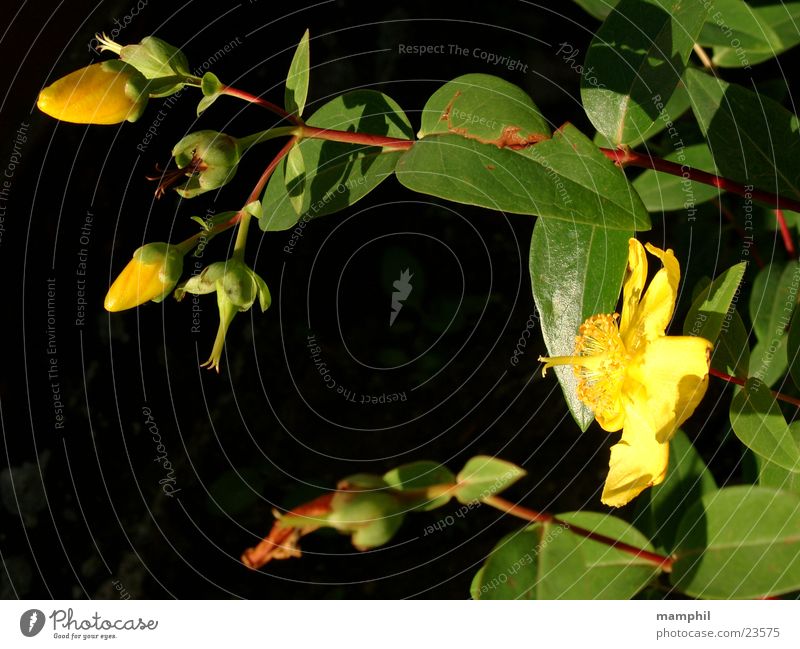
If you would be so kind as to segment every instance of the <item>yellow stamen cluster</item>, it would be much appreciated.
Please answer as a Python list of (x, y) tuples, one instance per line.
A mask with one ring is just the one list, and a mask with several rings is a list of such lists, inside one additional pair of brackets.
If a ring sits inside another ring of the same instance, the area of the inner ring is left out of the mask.
[(628, 356), (619, 333), (617, 322), (619, 315), (600, 314), (591, 317), (580, 326), (576, 342), (575, 354), (585, 360), (574, 365), (574, 373), (578, 379), (577, 396), (601, 418), (605, 415), (614, 412), (623, 386)]

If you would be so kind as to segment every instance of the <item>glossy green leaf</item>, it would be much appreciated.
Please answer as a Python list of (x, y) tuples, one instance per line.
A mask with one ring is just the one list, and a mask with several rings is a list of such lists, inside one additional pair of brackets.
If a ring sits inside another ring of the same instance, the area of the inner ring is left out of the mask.
[[(397, 467), (386, 473), (383, 477), (387, 484), (393, 489), (405, 492), (422, 491), (431, 486), (455, 485), (456, 477), (449, 469), (433, 461), (418, 461)], [(420, 509), (424, 511), (432, 510), (445, 504), (451, 499), (451, 493), (431, 499), (427, 494), (421, 493), (419, 497), (402, 501), (411, 507)]]
[(495, 76), (483, 74), (467, 74), (452, 80), (437, 90), (426, 103), (423, 109), (420, 130), (417, 135), (421, 139), (434, 134), (457, 134), (487, 143), (509, 141), (528, 142), (548, 138), (551, 133), (549, 125), (527, 93), (517, 86)]
[[(574, 353), (576, 335), (579, 327), (589, 316), (600, 313), (613, 313), (616, 309), (627, 264), (630, 231), (604, 229), (600, 227), (541, 219), (534, 224), (529, 263), (534, 298), (540, 318), (542, 333), (549, 356), (568, 356)], [(569, 409), (581, 429), (585, 431), (594, 419), (594, 413), (579, 400), (576, 393), (577, 381), (571, 367), (560, 366), (553, 369), (562, 388)]]
[(549, 139), (519, 150), (501, 148), (457, 135), (431, 135), (419, 141), (403, 155), (396, 169), (398, 180), (409, 189), (454, 201), (512, 213), (529, 214), (577, 223), (586, 223), (616, 229), (649, 229), (649, 217), (641, 201), (621, 170), (608, 159), (583, 135), (571, 125), (566, 125)]
[(736, 84), (731, 84), (697, 70), (687, 69), (685, 77), (695, 115), (707, 139), (719, 172), (724, 177), (762, 189), (796, 199), (800, 197), (800, 141), (797, 117), (773, 100)]
[[(632, 148), (649, 140), (662, 131), (673, 126), (676, 121), (690, 109), (691, 101), (685, 84), (682, 80), (677, 86), (667, 102), (663, 103), (657, 120), (635, 137), (626, 144)], [(595, 144), (601, 147), (612, 148), (616, 145), (598, 131), (594, 139)]]
[(748, 3), (741, 0), (715, 0), (714, 12), (703, 28), (698, 41), (705, 46), (714, 46), (713, 63), (720, 67), (748, 67), (772, 58), (800, 43), (800, 32), (797, 27), (800, 16), (800, 2), (782, 2), (778, 0)]
[[(800, 493), (800, 472), (792, 472), (764, 459), (763, 457), (756, 455), (755, 456), (758, 467), (758, 485), (767, 487)], [(800, 422), (796, 421), (789, 424), (789, 430), (796, 444), (800, 447)]]
[(459, 502), (466, 504), (482, 500), (498, 494), (526, 475), (526, 471), (511, 463), (494, 457), (484, 456), (476, 456), (468, 461), (457, 476), (457, 487), (454, 493)]
[(307, 97), (309, 82), (310, 56), (309, 49), (309, 31), (306, 29), (296, 49), (287, 75), (284, 102), (285, 108), (288, 113), (301, 116), (304, 109)]
[[(474, 598), (491, 600), (514, 599), (629, 599), (648, 584), (658, 573), (658, 568), (652, 564), (604, 544), (573, 534), (560, 524), (536, 524), (507, 536), (498, 543), (473, 581), (471, 591)], [(558, 516), (566, 522), (618, 540), (645, 550), (653, 550), (642, 534), (621, 519), (609, 515), (592, 512), (576, 512)]]
[(633, 522), (640, 529), (662, 549), (669, 553), (673, 551), (678, 526), (684, 511), (704, 495), (717, 489), (716, 483), (702, 458), (684, 432), (679, 430), (670, 442), (670, 452), (668, 470), (664, 481), (641, 494), (637, 500), (637, 513)]
[[(294, 226), (301, 218), (308, 219), (342, 210), (364, 197), (393, 172), (401, 153), (397, 151), (385, 152), (382, 148), (305, 138), (299, 143), (306, 171), (300, 217), (293, 206), (286, 188), (286, 160), (282, 161), (269, 181), (262, 200), (264, 214), (259, 220), (260, 229), (267, 231), (285, 230)], [(307, 120), (308, 125), (316, 127), (370, 133), (392, 137), (410, 139), (413, 135), (411, 125), (399, 106), (389, 96), (370, 90), (356, 90), (337, 97), (324, 105)]]
[(622, 0), (596, 33), (588, 49), (584, 69), (593, 68), (596, 72), (597, 81), (583, 77), (581, 87), (581, 95), (585, 111), (597, 130), (615, 145), (629, 143), (637, 139), (658, 119), (663, 105), (668, 101), (678, 85), (695, 41), (705, 20), (709, 5), (681, 0)]
[(734, 297), (738, 302), (739, 287), (747, 266), (746, 262), (740, 262), (722, 273), (695, 299), (686, 316), (683, 327), (683, 335), (700, 336), (715, 344), (723, 327), (729, 327), (735, 311)]
[[(718, 189), (708, 185), (690, 181), (678, 176), (647, 170), (636, 178), (633, 184), (649, 212), (658, 212), (680, 210), (692, 210), (695, 206), (718, 197), (722, 192)], [(716, 173), (712, 156), (706, 144), (700, 143), (677, 150), (664, 157), (667, 160), (712, 173)]]
[(770, 386), (783, 376), (788, 367), (787, 345), (789, 325), (797, 300), (800, 283), (800, 264), (794, 260), (784, 264), (774, 263), (763, 268), (755, 278), (749, 304), (750, 316), (758, 342), (751, 352), (751, 374)]
[(669, 580), (680, 591), (697, 598), (720, 599), (736, 598), (749, 599), (778, 595), (800, 589), (800, 495), (761, 487), (735, 486), (708, 494), (686, 511), (677, 534), (676, 560)]
[(737, 391), (731, 403), (730, 412), (730, 420), (734, 433), (747, 447), (770, 462), (793, 472), (800, 472), (800, 449), (791, 434), (781, 410), (767, 386), (756, 378), (750, 378), (742, 389)]

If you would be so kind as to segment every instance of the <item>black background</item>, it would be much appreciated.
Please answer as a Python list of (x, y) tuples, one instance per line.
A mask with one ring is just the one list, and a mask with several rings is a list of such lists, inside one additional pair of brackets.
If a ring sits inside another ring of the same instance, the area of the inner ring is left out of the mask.
[[(279, 144), (263, 145), (245, 158), (234, 181), (219, 192), (182, 202), (173, 192), (156, 202), (148, 176), (186, 132), (208, 127), (242, 136), (275, 123), (270, 113), (225, 96), (197, 120), (198, 92), (187, 88), (165, 117), (144, 153), (136, 150), (161, 107), (156, 100), (138, 122), (117, 127), (87, 127), (56, 122), (34, 110), (40, 87), (79, 67), (104, 58), (87, 50), (94, 33), (112, 31), (136, 2), (73, 2), (7, 5), (0, 56), (3, 134), (0, 167), (9, 161), (18, 128), (30, 124), (14, 174), (0, 250), (3, 266), (2, 462), (14, 468), (3, 475), (0, 544), (6, 572), (0, 575), (3, 597), (115, 598), (120, 587), (133, 597), (364, 598), (430, 597), (466, 598), (471, 577), (493, 544), (522, 523), (480, 507), (442, 531), (423, 537), (424, 530), (457, 509), (410, 515), (390, 545), (372, 552), (356, 553), (345, 536), (325, 531), (303, 539), (304, 556), (250, 571), (237, 558), (270, 529), (272, 506), (289, 507), (311, 499), (352, 472), (380, 472), (414, 459), (434, 459), (456, 470), (473, 454), (495, 454), (525, 467), (530, 475), (506, 494), (531, 507), (558, 513), (583, 508), (603, 511), (599, 498), (613, 436), (594, 426), (583, 435), (572, 421), (554, 377), (540, 378), (535, 357), (544, 351), (537, 324), (518, 368), (508, 362), (534, 308), (528, 272), (528, 248), (534, 219), (452, 204), (409, 192), (391, 178), (352, 209), (310, 222), (291, 256), (282, 251), (291, 234), (252, 232), (247, 257), (273, 290), (271, 309), (238, 316), (231, 327), (221, 375), (198, 369), (211, 350), (218, 320), (213, 295), (201, 300), (200, 333), (192, 333), (192, 302), (153, 304), (111, 316), (101, 308), (107, 286), (143, 241), (181, 240), (195, 231), (189, 216), (238, 208)], [(310, 27), (312, 66), (308, 114), (332, 96), (362, 85), (386, 92), (404, 108), (416, 131), (423, 102), (442, 83), (468, 71), (496, 74), (524, 88), (555, 126), (568, 121), (593, 134), (577, 100), (580, 76), (557, 50), (563, 41), (584, 53), (597, 22), (571, 3), (475, 2), (326, 2), (316, 7), (263, 0), (232, 5), (150, 1), (116, 37), (123, 44), (154, 34), (182, 48), (195, 67), (228, 43), (237, 43), (210, 68), (225, 82), (282, 103), (284, 80), (295, 44)], [(680, 213), (656, 222), (644, 239), (703, 258), (686, 269), (689, 282), (725, 267), (725, 246), (732, 235), (713, 211), (694, 232)], [(739, 445), (728, 442), (725, 408), (712, 410), (722, 388), (713, 384), (701, 413), (687, 426), (720, 480), (741, 476)], [(335, 380), (361, 396), (405, 392), (408, 400), (387, 405), (351, 403), (326, 388), (310, 356), (306, 338), (313, 333)], [(65, 427), (57, 430), (48, 367), (47, 280), (55, 278), (58, 381), (65, 408)], [(158, 482), (164, 476), (143, 413), (151, 409), (176, 476), (177, 496), (165, 498)], [(390, 329), (391, 284), (406, 267), (414, 273), (414, 290)], [(511, 71), (471, 56), (449, 54), (451, 44), (521, 60), (528, 70)], [(88, 248), (86, 322), (76, 327), (78, 251)], [(400, 55), (400, 45), (444, 44), (447, 54)], [(205, 260), (225, 259), (231, 238), (223, 234), (206, 250)], [(79, 243), (87, 212), (93, 215), (90, 243)], [(779, 71), (763, 65), (758, 73), (769, 79)], [(773, 256), (770, 240), (761, 253)]]

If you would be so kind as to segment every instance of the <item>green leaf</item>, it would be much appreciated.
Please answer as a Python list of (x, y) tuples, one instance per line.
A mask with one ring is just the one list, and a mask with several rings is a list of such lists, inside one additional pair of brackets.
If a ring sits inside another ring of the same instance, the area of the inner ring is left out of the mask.
[(800, 198), (800, 141), (797, 116), (767, 96), (758, 94), (736, 84), (730, 84), (699, 71), (688, 68), (685, 76), (695, 114), (703, 132), (706, 136), (720, 174), (726, 178), (795, 199)]
[(305, 189), (305, 180), (306, 174), (304, 161), (301, 148), (298, 144), (290, 148), (286, 160), (284, 172), (284, 177), (289, 198), (293, 208), (299, 216), (303, 208), (303, 196)]
[[(691, 101), (685, 84), (682, 80), (677, 86), (669, 99), (664, 105), (658, 119), (636, 137), (626, 144), (630, 147), (634, 147), (652, 138), (659, 133), (671, 126), (685, 113), (690, 109)], [(612, 148), (616, 145), (598, 131), (594, 138), (595, 144), (600, 147)]]
[(800, 281), (800, 264), (794, 260), (784, 264), (774, 263), (763, 268), (755, 278), (749, 304), (750, 316), (758, 342), (752, 351), (751, 374), (771, 386), (786, 372), (788, 365), (787, 344), (790, 321), (797, 300)]
[(471, 582), (470, 587), (470, 595), (473, 600), (479, 600), (481, 595), (481, 587), (485, 570), (482, 566), (474, 576)]
[(740, 262), (725, 271), (720, 275), (695, 299), (686, 316), (683, 327), (683, 335), (700, 336), (715, 344), (723, 327), (728, 328), (735, 312), (735, 306), (734, 297), (738, 298), (740, 284), (747, 266), (746, 262)]
[[(627, 264), (630, 231), (604, 229), (600, 227), (541, 219), (535, 223), (532, 237), (529, 263), (534, 299), (540, 318), (543, 337), (549, 356), (573, 356), (578, 328), (589, 316), (600, 313), (614, 313), (618, 301)], [(578, 399), (576, 392), (577, 380), (571, 367), (561, 366), (554, 369), (560, 383), (570, 411), (581, 429), (585, 431), (594, 419), (594, 413)]]
[(310, 59), (309, 46), (309, 31), (306, 29), (295, 51), (289, 70), (286, 82), (284, 105), (287, 112), (301, 117), (306, 102), (309, 82)]
[(151, 79), (174, 76), (190, 76), (188, 62), (182, 51), (157, 37), (147, 36), (137, 44), (127, 45), (121, 48), (119, 55), (119, 59), (138, 69), (146, 78)]
[(412, 501), (408, 501), (411, 507), (425, 511), (437, 508), (447, 503), (451, 499), (451, 494), (446, 494), (432, 499), (424, 492), (428, 487), (448, 485), (456, 486), (456, 478), (449, 469), (433, 461), (419, 461), (400, 466), (387, 472), (383, 477), (387, 484), (393, 489), (404, 492), (413, 491), (422, 491), (418, 499)]
[(198, 104), (197, 113), (198, 117), (214, 103), (221, 95), (223, 85), (216, 75), (211, 72), (206, 72), (202, 78), (201, 83), (201, 89), (203, 96)]
[(800, 589), (800, 495), (761, 487), (735, 486), (705, 495), (700, 501), (686, 511), (677, 534), (676, 560), (669, 579), (679, 591), (698, 598), (719, 599), (737, 598), (748, 599), (778, 595)]
[[(800, 473), (792, 472), (785, 469), (773, 463), (768, 461), (761, 456), (755, 455), (756, 460), (758, 467), (758, 485), (767, 487), (800, 493)], [(800, 447), (800, 422), (796, 421), (789, 424), (789, 430), (796, 444)]]
[(271, 304), (271, 295), (268, 287), (265, 281), (257, 273), (253, 272), (252, 275), (257, 287), (257, 294), (261, 311), (264, 312)]
[(629, 143), (639, 138), (657, 119), (679, 83), (693, 46), (707, 15), (710, 4), (680, 0), (622, 0), (596, 33), (587, 52), (584, 69), (593, 68), (596, 72), (597, 82), (582, 78), (581, 95), (585, 111), (597, 130), (615, 145)]
[(605, 20), (617, 4), (619, 0), (572, 0), (577, 4), (583, 8), (588, 13), (599, 20)]
[[(537, 524), (507, 536), (499, 542), (474, 580), (471, 589), (473, 598), (497, 600), (509, 599), (630, 599), (658, 574), (658, 568), (642, 559), (604, 544), (575, 535), (559, 524)], [(650, 552), (652, 548), (641, 533), (619, 518), (594, 512), (575, 512), (558, 516), (563, 521), (618, 540)]]
[(526, 471), (512, 463), (492, 457), (480, 455), (470, 459), (456, 477), (457, 483), (455, 494), (458, 501), (464, 504), (469, 504), (475, 501), (481, 501), (487, 498), (498, 494), (526, 475)]
[(743, 379), (749, 376), (750, 357), (749, 340), (749, 334), (739, 313), (733, 310), (729, 319), (724, 323), (711, 360), (711, 366), (718, 371)]
[(467, 74), (452, 80), (437, 90), (429, 99), (423, 109), (421, 127), (417, 137), (421, 139), (434, 134), (457, 134), (486, 143), (500, 143), (505, 139), (516, 140), (521, 143), (540, 140), (549, 137), (551, 133), (549, 125), (527, 93), (517, 86), (495, 76), (483, 74)]
[(618, 229), (649, 229), (650, 221), (647, 212), (622, 171), (601, 153), (587, 138), (571, 125), (567, 124), (549, 139), (518, 150), (502, 148), (457, 135), (431, 135), (419, 141), (403, 155), (396, 169), (398, 180), (409, 189), (454, 201), (512, 213), (527, 214)]
[(800, 309), (796, 307), (790, 324), (786, 342), (787, 352), (787, 359), (790, 374), (794, 382), (796, 387), (800, 388)]
[[(682, 210), (692, 210), (695, 206), (718, 197), (722, 192), (715, 187), (686, 180), (680, 176), (665, 174), (648, 169), (634, 180), (633, 184), (648, 211), (655, 212)], [(664, 157), (667, 160), (712, 173), (716, 173), (711, 153), (705, 143), (700, 143), (677, 150)]]
[(800, 472), (800, 449), (790, 433), (788, 426), (779, 407), (767, 386), (756, 378), (750, 378), (742, 389), (737, 391), (731, 403), (730, 412), (730, 419), (733, 430), (737, 437), (750, 449), (767, 460), (790, 471)]
[(800, 2), (757, 2), (749, 4), (740, 0), (715, 0), (713, 20), (709, 20), (704, 26), (698, 40), (703, 46), (714, 46), (713, 63), (720, 67), (748, 67), (777, 56), (800, 42), (800, 33), (797, 28), (797, 24), (800, 19)]
[[(259, 220), (260, 229), (267, 231), (285, 230), (294, 226), (301, 218), (305, 220), (342, 210), (364, 197), (392, 173), (401, 155), (399, 151), (384, 152), (383, 148), (304, 138), (299, 144), (306, 169), (301, 216), (295, 211), (286, 188), (286, 160), (282, 161), (271, 177), (262, 199), (264, 214)], [(372, 90), (356, 90), (337, 97), (324, 105), (307, 120), (309, 126), (367, 133), (409, 139), (414, 136), (411, 125), (399, 106), (388, 96)]]
[(679, 429), (670, 442), (669, 464), (665, 480), (661, 483), (644, 492), (637, 500), (637, 513), (634, 519), (634, 524), (643, 531), (664, 551), (671, 553), (675, 545), (677, 529), (684, 511), (703, 496), (716, 490), (717, 486), (713, 477), (702, 458), (684, 432)]

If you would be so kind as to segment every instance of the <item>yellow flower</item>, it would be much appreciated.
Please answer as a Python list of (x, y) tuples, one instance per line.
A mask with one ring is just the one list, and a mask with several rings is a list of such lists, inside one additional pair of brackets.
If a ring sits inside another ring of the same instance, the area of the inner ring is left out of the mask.
[(180, 276), (183, 264), (183, 254), (174, 246), (160, 242), (148, 244), (136, 250), (131, 260), (115, 280), (105, 297), (104, 306), (107, 311), (114, 312), (130, 309), (151, 300), (160, 301), (172, 290)]
[(655, 275), (643, 294), (648, 268), (644, 247), (633, 237), (629, 242), (628, 272), (624, 282), (621, 314), (603, 314), (590, 317), (580, 327), (574, 357), (540, 357), (545, 363), (543, 370), (558, 365), (573, 365), (578, 384), (577, 395), (594, 412), (596, 420), (604, 430), (611, 432), (622, 430), (621, 440), (611, 448), (610, 468), (601, 501), (610, 506), (618, 507), (626, 504), (646, 488), (661, 483), (666, 475), (670, 440), (679, 426), (693, 413), (706, 391), (712, 343), (700, 337), (666, 336), (665, 331), (674, 311), (681, 270), (672, 250), (663, 251), (647, 243), (647, 250), (661, 260), (663, 266)]
[(133, 67), (120, 61), (108, 61), (103, 63), (93, 64), (75, 71), (59, 79), (41, 91), (37, 101), (38, 108), (43, 112), (61, 121), (85, 124), (117, 124), (126, 120), (134, 121), (140, 116), (148, 101), (148, 96), (145, 90), (146, 78)]

